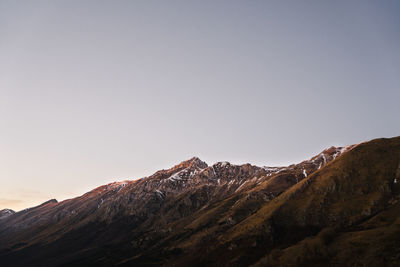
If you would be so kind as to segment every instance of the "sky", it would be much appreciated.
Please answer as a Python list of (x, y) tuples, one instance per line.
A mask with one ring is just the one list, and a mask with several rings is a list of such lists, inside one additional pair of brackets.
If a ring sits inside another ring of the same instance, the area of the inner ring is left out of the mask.
[(211, 164), (220, 161), (229, 161), (235, 164), (250, 163), (261, 166), (286, 165), (308, 159), (330, 145), (343, 146), (381, 137), (400, 136), (400, 1), (392, 1), (106, 1), (0, 1), (0, 207), (18, 210), (37, 205), (51, 198), (61, 200), (78, 196), (98, 186), (115, 181), (141, 178), (195, 156)]

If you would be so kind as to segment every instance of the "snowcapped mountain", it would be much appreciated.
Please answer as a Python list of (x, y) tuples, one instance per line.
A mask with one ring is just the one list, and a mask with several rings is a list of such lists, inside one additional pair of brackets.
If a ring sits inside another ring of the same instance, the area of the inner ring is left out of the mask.
[[(332, 238), (338, 237), (350, 229), (358, 230), (368, 226), (379, 227), (373, 222), (362, 224), (389, 209), (397, 209), (399, 185), (395, 182), (400, 179), (400, 138), (382, 139), (346, 147), (330, 147), (308, 160), (285, 167), (260, 167), (249, 164), (235, 165), (228, 162), (219, 162), (210, 166), (196, 157), (183, 162), (167, 170), (161, 170), (148, 177), (103, 185), (79, 197), (59, 202), (51, 200), (40, 205), (17, 213), (0, 211), (0, 257), (5, 266), (61, 266), (69, 265), (78, 266), (96, 265), (101, 266), (173, 265), (177, 266), (198, 265), (217, 265), (246, 266), (250, 264), (273, 265), (290, 264), (290, 251), (301, 251), (302, 245), (298, 243), (313, 237), (324, 230), (334, 228), (337, 232)], [(328, 258), (314, 256), (311, 260), (324, 262)], [(334, 256), (340, 261), (346, 257), (337, 252)], [(336, 242), (347, 242), (345, 237)], [(300, 259), (306, 263), (310, 258)]]

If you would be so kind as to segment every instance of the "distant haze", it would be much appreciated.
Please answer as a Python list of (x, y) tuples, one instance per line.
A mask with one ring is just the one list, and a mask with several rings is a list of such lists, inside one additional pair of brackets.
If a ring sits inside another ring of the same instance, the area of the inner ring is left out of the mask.
[(285, 165), (307, 159), (330, 145), (343, 146), (378, 137), (400, 136), (400, 1), (12, 1), (0, 1), (0, 208), (21, 209), (39, 204), (51, 198), (63, 199), (77, 196), (97, 186), (113, 181), (141, 178), (195, 156), (210, 164), (225, 160), (237, 164), (249, 162), (256, 165)]

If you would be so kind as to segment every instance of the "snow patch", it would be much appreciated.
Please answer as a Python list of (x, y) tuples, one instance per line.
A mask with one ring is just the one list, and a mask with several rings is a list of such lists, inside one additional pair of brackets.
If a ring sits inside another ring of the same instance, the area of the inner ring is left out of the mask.
[(326, 157), (324, 153), (322, 153), (322, 157), (324, 161), (324, 165), (325, 163), (326, 165), (327, 161)]
[(244, 185), (249, 181), (246, 181), (238, 187), (235, 191), (236, 192)]
[(191, 178), (197, 174), (199, 172), (196, 170), (192, 171), (194, 172), (190, 172), (189, 177), (190, 178)]
[(229, 164), (229, 162), (225, 161), (223, 162), (221, 162), (220, 165), (222, 167), (227, 167)]
[(292, 168), (286, 167), (269, 167), (263, 166), (265, 167), (262, 167), (265, 171), (270, 172), (265, 176), (269, 177), (275, 174), (277, 174), (285, 170), (290, 169)]
[(262, 168), (266, 171), (270, 172), (274, 172), (280, 169), (277, 167), (269, 167), (265, 166)]
[(340, 153), (344, 153), (345, 152), (349, 149), (349, 146), (345, 146), (347, 147), (343, 147), (340, 149)]
[(214, 177), (218, 177), (217, 176), (214, 166), (212, 166), (212, 170), (213, 170)]
[(166, 198), (165, 197), (165, 193), (159, 190), (156, 190), (155, 193), (162, 199)]
[(103, 203), (104, 201), (102, 197), (100, 201), (100, 202), (97, 207), (97, 208), (101, 208), (100, 207)]
[(185, 171), (183, 170), (181, 171), (180, 171), (174, 174), (168, 178), (168, 180), (173, 181), (177, 181), (182, 180), (181, 175), (182, 171)]
[(114, 182), (109, 184), (104, 187), (103, 191), (109, 190), (110, 189), (118, 192), (123, 188), (130, 182), (128, 181), (122, 181), (120, 182)]

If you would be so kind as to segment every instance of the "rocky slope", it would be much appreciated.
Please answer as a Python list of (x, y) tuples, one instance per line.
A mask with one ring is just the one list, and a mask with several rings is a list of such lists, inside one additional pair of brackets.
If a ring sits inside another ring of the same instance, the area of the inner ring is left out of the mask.
[[(309, 160), (285, 167), (259, 167), (248, 164), (238, 165), (222, 162), (209, 166), (198, 158), (193, 158), (166, 170), (162, 170), (142, 179), (113, 183), (99, 187), (79, 197), (61, 202), (51, 200), (39, 206), (16, 213), (0, 220), (0, 258), (5, 266), (79, 266), (131, 266), (160, 265), (177, 266), (198, 265), (247, 266), (253, 264), (262, 266), (321, 265), (364, 265), (370, 263), (396, 265), (400, 261), (399, 251), (392, 247), (399, 239), (400, 208), (398, 203), (400, 186), (400, 138), (376, 140), (343, 148), (330, 147)], [(382, 250), (370, 249), (369, 242), (376, 242)], [(384, 259), (377, 255), (379, 251), (385, 255)]]
[(2, 209), (4, 210), (0, 210), (0, 219), (6, 218), (7, 217), (15, 213), (16, 212), (10, 209)]

